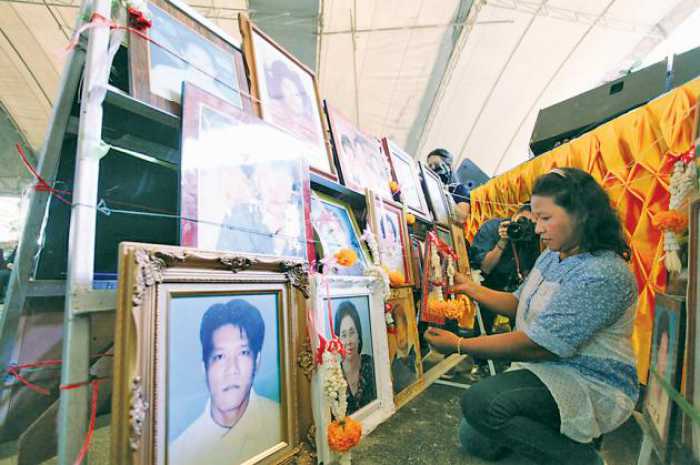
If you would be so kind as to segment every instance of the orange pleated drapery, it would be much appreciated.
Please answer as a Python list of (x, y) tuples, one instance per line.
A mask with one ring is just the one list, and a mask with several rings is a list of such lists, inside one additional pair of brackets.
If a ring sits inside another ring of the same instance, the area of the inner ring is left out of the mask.
[(472, 216), (466, 234), (470, 240), (483, 222), (491, 218), (511, 216), (519, 204), (529, 199), (535, 179), (555, 167), (577, 167), (590, 173), (607, 191), (622, 220), (625, 233), (632, 249), (631, 267), (636, 277), (639, 291), (638, 311), (632, 342), (638, 357), (638, 374), (642, 383), (647, 381), (655, 292), (664, 292), (666, 285), (666, 273), (663, 263), (663, 246), (662, 233), (652, 225), (652, 218), (657, 212), (669, 209), (669, 180), (672, 167), (678, 157), (694, 147), (697, 97), (700, 93), (700, 79), (696, 79), (637, 109), (615, 119), (572, 141), (521, 165), (493, 179), (471, 193)]

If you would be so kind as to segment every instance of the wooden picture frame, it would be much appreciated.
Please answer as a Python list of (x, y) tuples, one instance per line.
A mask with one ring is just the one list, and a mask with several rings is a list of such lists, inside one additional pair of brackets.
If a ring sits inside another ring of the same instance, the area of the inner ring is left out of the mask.
[(672, 419), (678, 410), (675, 406), (673, 401), (664, 389), (654, 373), (655, 370), (674, 389), (678, 390), (680, 385), (680, 364), (682, 360), (682, 352), (685, 327), (684, 317), (685, 303), (683, 298), (657, 293), (655, 297), (654, 322), (652, 337), (650, 375), (642, 410), (648, 429), (653, 441), (655, 451), (662, 463), (666, 463), (667, 457), (672, 448)]
[[(346, 341), (343, 334), (346, 318), (349, 323), (354, 319), (348, 315), (342, 317), (338, 325), (334, 324), (334, 330), (343, 342), (346, 350), (358, 352), (363, 355), (363, 363), (371, 363), (374, 369), (375, 398), (352, 412), (349, 404), (348, 415), (362, 424), (362, 433), (365, 437), (395, 412), (390, 372), (384, 304), (381, 294), (380, 284), (376, 278), (315, 275), (312, 279), (313, 299), (313, 317), (316, 331), (326, 339), (330, 338), (329, 317), (335, 319), (338, 312), (346, 312), (339, 307), (344, 301), (352, 303), (361, 322), (361, 326), (370, 326), (371, 333), (368, 337), (366, 329), (355, 332), (362, 343)], [(328, 446), (326, 430), (332, 420), (330, 409), (325, 399), (320, 372), (316, 369), (312, 384), (312, 392), (314, 417), (317, 430), (316, 439), (316, 449), (318, 456), (318, 463), (333, 463), (332, 454)], [(315, 337), (313, 343), (315, 350), (319, 347), (319, 338)], [(372, 360), (366, 362), (367, 352), (371, 353)], [(371, 342), (371, 351), (366, 347)], [(354, 345), (362, 345), (358, 350)]]
[(381, 141), (383, 149), (391, 164), (394, 177), (400, 188), (400, 197), (402, 202), (409, 210), (413, 214), (427, 221), (431, 221), (431, 213), (420, 180), (419, 169), (414, 159), (391, 140), (384, 137)]
[(176, 115), (180, 114), (182, 85), (184, 81), (189, 81), (228, 100), (231, 104), (246, 112), (253, 112), (249, 86), (246, 75), (242, 51), (232, 43), (216, 33), (167, 0), (148, 0), (148, 7), (154, 23), (148, 32), (151, 41), (133, 32), (129, 32), (129, 78), (130, 94), (137, 99)]
[(386, 303), (392, 316), (393, 328), (388, 328), (388, 341), (390, 370), (396, 408), (400, 408), (424, 390), (423, 375), (423, 367), (421, 361), (421, 354), (420, 335), (418, 330), (412, 286), (408, 285), (392, 289)]
[(338, 178), (332, 158), (316, 76), (314, 72), (262, 31), (245, 15), (245, 14), (239, 13), (239, 25), (243, 41), (243, 45), (254, 104), (257, 114), (265, 121), (287, 131), (306, 143), (308, 147), (307, 159), (310, 169), (318, 174), (336, 182)]
[(317, 250), (321, 259), (333, 255), (343, 248), (349, 248), (357, 254), (357, 262), (351, 267), (338, 267), (334, 274), (345, 275), (363, 276), (366, 266), (371, 263), (371, 258), (369, 253), (361, 239), (362, 234), (349, 204), (319, 192), (313, 191), (312, 195), (311, 208), (311, 222), (317, 237)]
[(310, 222), (310, 182), (308, 170), (303, 157), (307, 146), (291, 135), (269, 125), (256, 116), (242, 111), (225, 101), (186, 82), (183, 102), (181, 158), (181, 245), (205, 249), (297, 259), (314, 260), (313, 233)]
[(380, 141), (376, 138), (363, 132), (341, 113), (324, 100), (324, 105), (331, 137), (342, 179), (344, 185), (350, 189), (363, 194), (367, 188), (372, 190), (384, 198), (393, 199), (390, 183), (393, 179), (390, 163), (383, 152)]
[(453, 248), (457, 256), (457, 267), (459, 272), (471, 275), (471, 268), (469, 260), (467, 244), (463, 225), (452, 221), (450, 225), (450, 228), (453, 240)]
[[(112, 463), (116, 465), (174, 465), (193, 455), (207, 464), (281, 464), (302, 456), (311, 460), (311, 445), (303, 441), (313, 426), (310, 397), (310, 379), (314, 358), (306, 341), (305, 298), (310, 295), (307, 267), (301, 262), (264, 260), (254, 257), (151, 244), (122, 243), (119, 250), (120, 260), (115, 343), (114, 390), (112, 400)], [(244, 404), (246, 409), (223, 440), (212, 425), (220, 424), (221, 405), (226, 406)], [(237, 426), (244, 429), (238, 432), (255, 438), (246, 448), (226, 443)], [(223, 378), (220, 366), (237, 353), (238, 366), (246, 366)], [(247, 351), (237, 351), (236, 347), (248, 347)], [(222, 383), (234, 383), (231, 389)]]
[[(688, 283), (686, 301), (686, 317), (685, 362), (686, 370), (684, 395), (691, 405), (700, 405), (700, 358), (700, 343), (698, 339), (698, 328), (697, 319), (700, 315), (700, 198), (692, 202), (689, 207), (688, 269)], [(683, 425), (684, 435), (683, 443), (691, 452), (694, 459), (700, 463), (700, 426), (684, 415)]]
[[(368, 215), (368, 223), (377, 240), (380, 265), (387, 267), (389, 272), (400, 272), (404, 278), (404, 284), (413, 284), (414, 280), (409, 237), (403, 206), (396, 202), (384, 199), (378, 198), (372, 190), (366, 190), (366, 196)], [(400, 244), (401, 250), (396, 249)]]
[(445, 227), (449, 226), (451, 211), (442, 182), (437, 174), (430, 170), (425, 163), (419, 162), (422, 179), (422, 185), (434, 219), (434, 223)]

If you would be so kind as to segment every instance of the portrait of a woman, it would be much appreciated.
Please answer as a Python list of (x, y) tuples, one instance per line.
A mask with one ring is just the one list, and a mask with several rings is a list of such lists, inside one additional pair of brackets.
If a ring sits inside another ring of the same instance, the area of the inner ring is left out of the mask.
[(343, 373), (348, 385), (347, 396), (347, 413), (351, 415), (377, 398), (374, 370), (374, 364), (372, 355), (363, 352), (363, 330), (359, 314), (355, 304), (348, 300), (344, 300), (337, 308), (334, 319), (334, 329), (345, 347), (346, 355), (341, 365)]

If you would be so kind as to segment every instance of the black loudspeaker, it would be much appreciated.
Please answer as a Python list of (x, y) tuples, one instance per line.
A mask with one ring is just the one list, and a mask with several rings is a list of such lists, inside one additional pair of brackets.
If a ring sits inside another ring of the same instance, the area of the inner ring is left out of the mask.
[(671, 86), (674, 88), (694, 79), (700, 75), (700, 47), (690, 50), (678, 55), (675, 55), (673, 61)]
[(644, 104), (665, 92), (666, 86), (667, 60), (659, 62), (569, 99), (540, 110), (530, 141), (530, 148), (534, 156), (544, 153), (559, 145), (579, 136), (616, 117)]
[(465, 158), (461, 163), (456, 171), (455, 176), (459, 183), (463, 184), (467, 189), (469, 191), (485, 183), (490, 179), (475, 163), (470, 160)]

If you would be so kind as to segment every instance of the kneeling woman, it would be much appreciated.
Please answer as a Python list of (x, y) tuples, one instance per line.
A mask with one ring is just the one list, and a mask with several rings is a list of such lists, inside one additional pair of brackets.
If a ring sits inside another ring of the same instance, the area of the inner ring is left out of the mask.
[(577, 168), (554, 169), (536, 181), (531, 201), (537, 231), (546, 247), (522, 286), (513, 294), (490, 290), (466, 279), (454, 289), (503, 314), (515, 318), (515, 330), (509, 333), (464, 339), (438, 329), (429, 329), (424, 337), (440, 352), (458, 352), (480, 358), (506, 359), (515, 361), (509, 371), (480, 381), (467, 391), (461, 402), (464, 418), (460, 432), (461, 443), (472, 454), (492, 460), (511, 450), (539, 464), (603, 464), (602, 459), (591, 444), (593, 439), (620, 426), (630, 415), (638, 397), (636, 363), (630, 340), (635, 314), (637, 286), (626, 262), (630, 256), (617, 215), (611, 206), (607, 195), (591, 176)]

